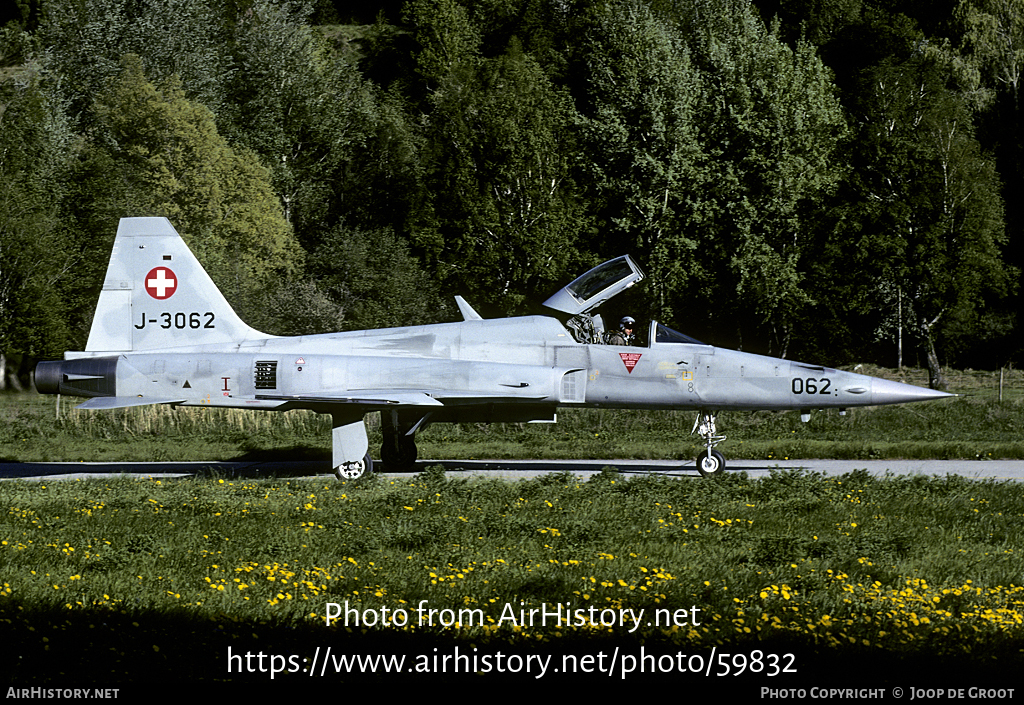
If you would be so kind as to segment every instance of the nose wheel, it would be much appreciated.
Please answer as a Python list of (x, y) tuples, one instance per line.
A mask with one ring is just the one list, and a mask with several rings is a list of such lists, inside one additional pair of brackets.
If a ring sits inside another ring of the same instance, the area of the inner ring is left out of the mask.
[(725, 440), (726, 436), (717, 434), (716, 421), (716, 415), (700, 411), (691, 432), (701, 436), (706, 447), (696, 459), (696, 468), (702, 477), (711, 477), (725, 473), (725, 459), (722, 453), (714, 449), (716, 445)]
[(709, 477), (719, 475), (725, 473), (725, 458), (718, 450), (710, 449), (701, 453), (698, 457), (696, 463), (698, 472), (704, 477)]

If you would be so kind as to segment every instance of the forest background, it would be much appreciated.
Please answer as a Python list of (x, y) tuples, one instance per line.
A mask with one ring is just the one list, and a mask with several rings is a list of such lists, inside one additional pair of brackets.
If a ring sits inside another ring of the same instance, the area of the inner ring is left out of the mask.
[(1024, 151), (1019, 90), (1024, 60), (1024, 0), (379, 0), (375, 2), (240, 0), (16, 0), (0, 9), (0, 362), (0, 382), (24, 384), (35, 360), (83, 348), (119, 217), (166, 216), (177, 227), (247, 323), (272, 334), (300, 334), (456, 320), (453, 295), (461, 293), (486, 316), (522, 314), (588, 267), (628, 251), (650, 276), (604, 317), (653, 318), (708, 342), (835, 366), (857, 362), (927, 365), (938, 387), (943, 364), (988, 368), (1020, 363), (1024, 344), (1019, 318), (1024, 241)]

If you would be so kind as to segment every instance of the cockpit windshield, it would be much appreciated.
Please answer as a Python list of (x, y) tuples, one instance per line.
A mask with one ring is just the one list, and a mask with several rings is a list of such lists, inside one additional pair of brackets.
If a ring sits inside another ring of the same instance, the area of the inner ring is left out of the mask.
[(704, 345), (702, 342), (658, 323), (656, 324), (655, 339), (655, 343), (676, 343)]

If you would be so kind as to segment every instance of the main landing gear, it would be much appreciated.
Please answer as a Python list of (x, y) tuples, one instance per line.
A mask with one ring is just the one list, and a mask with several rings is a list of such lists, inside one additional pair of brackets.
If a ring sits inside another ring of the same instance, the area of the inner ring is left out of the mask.
[(360, 479), (372, 473), (373, 471), (373, 461), (368, 452), (360, 461), (343, 462), (343, 463), (334, 468), (334, 473), (338, 480), (343, 481), (352, 481)]
[[(355, 481), (370, 475), (374, 470), (374, 463), (368, 452), (368, 440), (362, 416), (338, 413), (333, 416), (332, 433), (334, 474), (340, 481)], [(404, 413), (394, 410), (381, 412), (383, 439), (381, 454), (383, 465), (390, 471), (408, 471), (415, 467), (418, 452), (415, 440), (415, 432), (423, 426), (426, 419), (424, 415)]]
[(706, 447), (696, 459), (696, 468), (703, 477), (710, 477), (720, 475), (725, 472), (725, 459), (721, 452), (714, 449), (718, 444), (725, 440), (726, 436), (717, 434), (716, 423), (716, 415), (700, 410), (691, 433), (696, 433), (702, 437)]
[(392, 410), (381, 412), (381, 422), (383, 441), (381, 447), (381, 459), (384, 465), (391, 471), (408, 471), (414, 469), (417, 458), (418, 452), (415, 440), (415, 433), (422, 424), (424, 417)]
[(368, 440), (362, 414), (332, 414), (332, 466), (337, 479), (343, 481), (356, 481), (373, 472), (373, 462), (368, 452)]

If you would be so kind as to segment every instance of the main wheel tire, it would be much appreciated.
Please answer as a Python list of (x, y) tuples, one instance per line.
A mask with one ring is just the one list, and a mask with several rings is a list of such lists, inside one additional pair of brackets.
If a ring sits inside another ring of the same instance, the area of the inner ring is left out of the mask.
[(704, 477), (710, 477), (719, 475), (724, 473), (725, 469), (725, 459), (723, 455), (716, 450), (710, 449), (701, 453), (696, 460), (696, 466), (699, 473)]
[(339, 481), (354, 481), (362, 479), (373, 472), (373, 461), (368, 452), (361, 461), (344, 463), (334, 469), (334, 473)]

